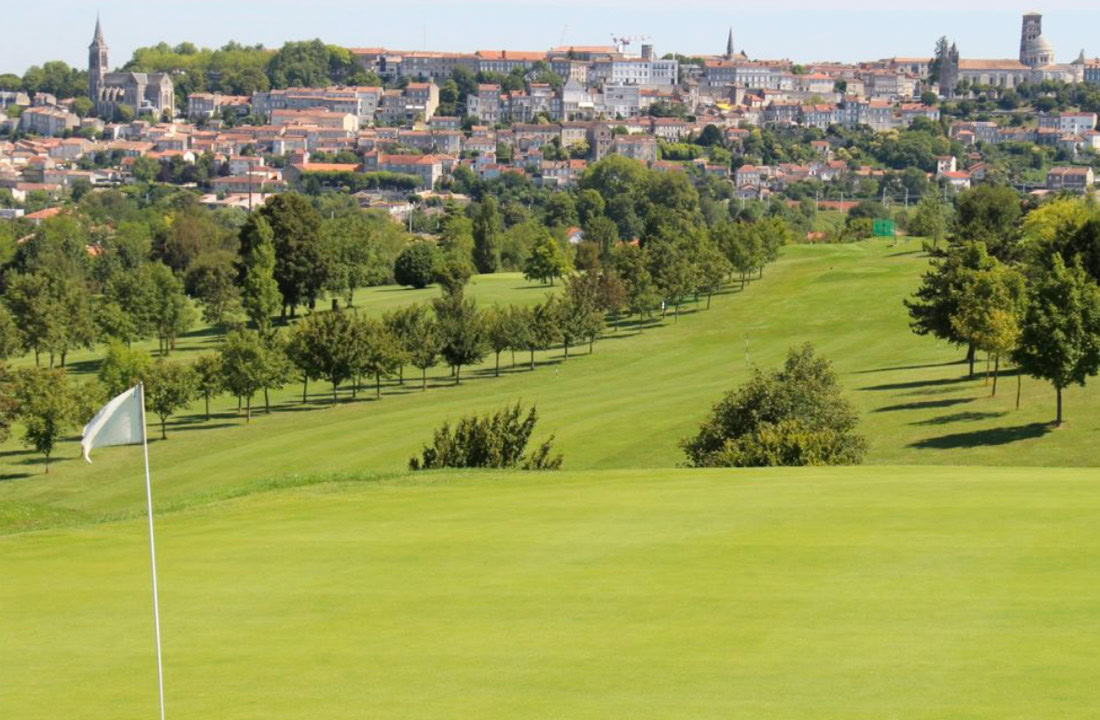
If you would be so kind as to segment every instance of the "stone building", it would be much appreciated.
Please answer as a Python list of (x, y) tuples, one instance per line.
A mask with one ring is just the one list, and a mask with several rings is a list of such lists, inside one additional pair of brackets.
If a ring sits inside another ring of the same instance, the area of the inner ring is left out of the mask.
[(1029, 12), (1023, 16), (1022, 23), (1019, 60), (1023, 64), (1033, 68), (1055, 64), (1055, 55), (1053, 46), (1042, 33), (1042, 14), (1035, 12)]
[(95, 33), (89, 49), (89, 95), (99, 117), (111, 118), (121, 103), (133, 108), (135, 113), (150, 112), (158, 116), (166, 114), (175, 117), (174, 84), (167, 73), (108, 72), (108, 47), (103, 36), (99, 19), (97, 18)]

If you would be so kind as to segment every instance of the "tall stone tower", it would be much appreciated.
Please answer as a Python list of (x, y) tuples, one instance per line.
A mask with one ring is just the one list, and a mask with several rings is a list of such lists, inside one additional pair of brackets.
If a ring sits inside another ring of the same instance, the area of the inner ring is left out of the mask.
[(951, 46), (947, 51), (945, 55), (941, 60), (938, 79), (940, 88), (940, 94), (944, 97), (948, 98), (953, 97), (958, 82), (959, 68), (959, 52), (956, 45), (953, 42)]
[(1042, 14), (1035, 12), (1029, 12), (1023, 16), (1022, 25), (1020, 47), (1020, 62), (1026, 64), (1029, 53), (1035, 42), (1042, 35)]
[(730, 27), (726, 46), (725, 59), (728, 60), (732, 60), (734, 55), (734, 42), (733, 38), (732, 27)]
[(97, 16), (95, 31), (92, 43), (89, 47), (89, 96), (95, 108), (101, 103), (104, 78), (108, 70), (108, 48), (102, 33), (99, 17)]

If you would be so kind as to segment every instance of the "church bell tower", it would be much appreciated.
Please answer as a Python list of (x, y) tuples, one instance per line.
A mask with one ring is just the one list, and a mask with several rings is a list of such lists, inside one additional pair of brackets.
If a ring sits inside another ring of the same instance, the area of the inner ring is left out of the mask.
[(101, 93), (108, 66), (108, 48), (102, 33), (99, 17), (97, 16), (95, 31), (92, 43), (89, 47), (89, 96), (94, 105), (97, 109), (102, 99)]

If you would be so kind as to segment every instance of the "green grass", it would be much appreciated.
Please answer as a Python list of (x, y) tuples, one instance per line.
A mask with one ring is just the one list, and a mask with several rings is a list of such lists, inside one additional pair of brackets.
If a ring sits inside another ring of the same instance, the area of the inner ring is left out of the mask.
[[(1021, 410), (1015, 410), (1015, 379), (1003, 377), (998, 397), (992, 398), (982, 380), (967, 380), (959, 349), (910, 334), (902, 301), (916, 285), (928, 259), (917, 251), (918, 242), (873, 241), (852, 245), (796, 246), (743, 293), (734, 289), (715, 297), (711, 311), (689, 307), (677, 322), (670, 314), (659, 327), (621, 330), (562, 363), (560, 349), (538, 355), (538, 370), (512, 369), (506, 353), (504, 376), (494, 379), (490, 363), (464, 375), (463, 385), (454, 388), (445, 368), (432, 371), (429, 392), (422, 393), (415, 382), (388, 385), (380, 402), (365, 391), (358, 400), (329, 407), (329, 386), (315, 385), (309, 405), (300, 405), (300, 385), (275, 393), (275, 411), (245, 424), (230, 397), (214, 401), (215, 418), (205, 423), (199, 402), (170, 425), (168, 441), (152, 443), (151, 454), (159, 498), (173, 502), (297, 473), (400, 471), (442, 420), (520, 400), (538, 405), (541, 418), (535, 439), (555, 433), (568, 469), (671, 468), (684, 461), (677, 442), (690, 433), (722, 393), (747, 379), (750, 363), (766, 367), (780, 364), (788, 347), (810, 340), (835, 364), (850, 397), (862, 413), (862, 430), (870, 440), (869, 464), (1087, 466), (1100, 464), (1096, 433), (1100, 426), (1100, 398), (1093, 386), (1066, 392), (1066, 426), (1054, 432), (1046, 423), (1053, 417), (1055, 395), (1048, 384), (1024, 378)], [(75, 438), (60, 446), (52, 475), (44, 477), (40, 460), (12, 438), (0, 451), (0, 505), (33, 515), (42, 507), (94, 517), (137, 511), (142, 505), (140, 454), (129, 447), (99, 450), (91, 467), (81, 461)], [(500, 302), (539, 300), (546, 289), (508, 277), (477, 279), (472, 291)], [(378, 288), (359, 294), (360, 312), (377, 313), (405, 298), (429, 298), (433, 292)], [(198, 335), (181, 342), (181, 357), (215, 347), (217, 337)]]
[[(839, 469), (732, 471), (647, 470), (540, 474), (446, 474), (358, 483), (331, 483), (256, 495), (157, 517), (169, 717), (280, 718), (672, 718), (1090, 718), (1099, 703), (1097, 634), (1100, 630), (1100, 475), (1094, 470), (866, 467)], [(4, 607), (0, 665), (3, 717), (100, 719), (154, 716), (156, 697), (144, 522), (137, 520), (0, 537), (0, 607)]]
[[(1067, 426), (1051, 430), (1054, 396), (1048, 385), (1024, 379), (1021, 410), (1015, 410), (1015, 377), (1005, 377), (995, 399), (981, 379), (967, 380), (959, 350), (910, 334), (903, 305), (927, 264), (916, 243), (873, 241), (854, 245), (792, 246), (762, 280), (640, 332), (631, 325), (562, 363), (560, 350), (539, 354), (536, 371), (508, 367), (499, 379), (485, 363), (454, 388), (444, 369), (432, 372), (429, 391), (388, 383), (382, 398), (328, 405), (329, 388), (322, 383), (303, 407), (298, 386), (276, 392), (274, 411), (245, 424), (229, 398), (219, 398), (208, 423), (196, 405), (171, 423), (168, 440), (152, 442), (169, 716), (173, 717), (280, 718), (379, 717), (1087, 718), (1096, 715), (1100, 592), (1100, 473), (1099, 402), (1094, 386), (1066, 392)], [(5, 718), (117, 718), (153, 715), (156, 701), (140, 452), (133, 447), (97, 450), (93, 466), (80, 461), (75, 437), (61, 445), (51, 474), (13, 439), (0, 448), (0, 713)], [(705, 472), (682, 469), (678, 447), (721, 394), (807, 340), (833, 360), (870, 441), (869, 467)], [(554, 433), (566, 459), (563, 473), (405, 473), (405, 464), (442, 420), (518, 400), (537, 403), (541, 417), (535, 440)], [(537, 302), (546, 290), (513, 276), (477, 277), (469, 290), (485, 303)], [(436, 293), (377, 287), (356, 295), (358, 311), (374, 314)], [(215, 349), (218, 337), (202, 330), (180, 341), (179, 358)], [(97, 353), (72, 357), (75, 373), (95, 372)]]

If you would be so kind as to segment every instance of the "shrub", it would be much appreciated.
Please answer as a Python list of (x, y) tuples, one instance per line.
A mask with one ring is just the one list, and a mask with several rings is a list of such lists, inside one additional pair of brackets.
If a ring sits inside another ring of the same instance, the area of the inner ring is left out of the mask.
[(475, 414), (464, 416), (453, 429), (446, 422), (435, 431), (432, 444), (423, 448), (421, 458), (412, 457), (408, 463), (411, 470), (421, 470), (447, 468), (512, 468), (521, 467), (525, 470), (560, 470), (562, 454), (553, 454), (553, 435), (541, 444), (537, 450), (524, 458), (524, 452), (537, 421), (537, 411), (533, 405), (524, 418), (522, 406), (517, 404), (480, 417)]
[(850, 403), (842, 397), (837, 377), (826, 360), (816, 357), (812, 347), (808, 344), (799, 349), (791, 349), (783, 369), (767, 372), (757, 370), (749, 381), (717, 403), (696, 436), (681, 441), (690, 465), (696, 467), (732, 467), (860, 464), (866, 449), (865, 439), (853, 433), (859, 417)]
[(425, 287), (434, 281), (440, 261), (440, 253), (434, 245), (428, 242), (417, 242), (409, 245), (401, 251), (395, 261), (394, 268), (394, 278), (398, 284), (419, 289)]

